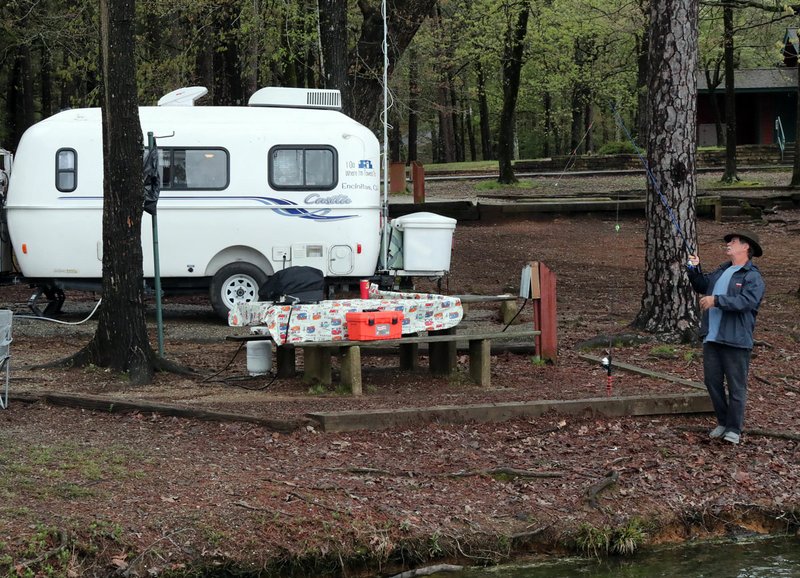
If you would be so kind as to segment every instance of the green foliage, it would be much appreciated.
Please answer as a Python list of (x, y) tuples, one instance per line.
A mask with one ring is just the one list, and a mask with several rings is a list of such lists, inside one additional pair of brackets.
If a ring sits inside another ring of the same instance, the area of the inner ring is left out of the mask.
[(629, 556), (636, 552), (644, 542), (646, 536), (640, 521), (634, 518), (630, 520), (625, 524), (615, 529), (606, 526), (599, 528), (587, 523), (581, 524), (575, 538), (575, 543), (578, 550), (584, 555), (598, 558), (611, 555)]
[(493, 191), (505, 189), (531, 189), (535, 187), (532, 181), (528, 179), (523, 179), (513, 184), (508, 184), (500, 183), (495, 180), (488, 179), (478, 183), (474, 188), (479, 191)]
[(677, 357), (677, 351), (675, 347), (671, 345), (664, 344), (653, 347), (650, 351), (650, 355), (661, 358), (669, 359), (673, 359)]
[(628, 154), (636, 154), (637, 152), (636, 147), (629, 141), (611, 141), (606, 143), (598, 149), (597, 153), (601, 155)]
[(328, 387), (321, 383), (315, 383), (309, 387), (308, 392), (311, 395), (324, 395), (329, 393)]
[(611, 545), (612, 553), (625, 556), (634, 554), (644, 542), (645, 538), (645, 534), (638, 519), (632, 519), (626, 524), (613, 532), (611, 540)]
[(579, 527), (575, 541), (578, 550), (585, 556), (599, 557), (607, 555), (609, 551), (611, 542), (610, 530), (607, 527), (603, 528), (598, 528), (585, 522)]

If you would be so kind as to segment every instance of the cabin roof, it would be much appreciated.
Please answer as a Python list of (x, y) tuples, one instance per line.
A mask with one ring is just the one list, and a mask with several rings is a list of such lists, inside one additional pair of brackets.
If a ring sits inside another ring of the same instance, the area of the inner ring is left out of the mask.
[[(797, 68), (779, 67), (772, 68), (756, 68), (735, 70), (734, 77), (735, 89), (737, 93), (748, 92), (778, 92), (795, 91), (797, 87)], [(699, 93), (709, 93), (704, 71), (698, 69), (697, 76), (697, 88)], [(715, 91), (724, 91), (724, 82), (717, 87)]]

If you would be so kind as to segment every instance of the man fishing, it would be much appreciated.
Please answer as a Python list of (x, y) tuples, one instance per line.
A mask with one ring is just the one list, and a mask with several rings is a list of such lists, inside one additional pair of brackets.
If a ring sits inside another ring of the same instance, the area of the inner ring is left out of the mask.
[(718, 425), (709, 434), (712, 439), (720, 438), (732, 444), (739, 444), (743, 426), (747, 388), (747, 379), (753, 343), (753, 333), (758, 309), (765, 291), (765, 284), (759, 269), (752, 261), (752, 257), (760, 257), (763, 253), (757, 234), (747, 231), (735, 231), (724, 235), (726, 257), (730, 259), (710, 274), (704, 274), (700, 267), (700, 258), (696, 255), (690, 255), (688, 269), (689, 279), (695, 291), (703, 295), (699, 300), (702, 316), (700, 335), (703, 339), (704, 380), (712, 402)]

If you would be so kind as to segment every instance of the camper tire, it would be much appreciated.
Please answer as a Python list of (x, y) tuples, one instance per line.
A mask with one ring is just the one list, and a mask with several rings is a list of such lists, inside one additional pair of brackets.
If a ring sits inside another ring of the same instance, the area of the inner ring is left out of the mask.
[(229, 311), (237, 301), (254, 302), (258, 301), (258, 292), (260, 287), (268, 278), (266, 273), (253, 264), (244, 262), (234, 262), (223, 267), (213, 276), (210, 287), (210, 300), (215, 313), (222, 318), (227, 320)]

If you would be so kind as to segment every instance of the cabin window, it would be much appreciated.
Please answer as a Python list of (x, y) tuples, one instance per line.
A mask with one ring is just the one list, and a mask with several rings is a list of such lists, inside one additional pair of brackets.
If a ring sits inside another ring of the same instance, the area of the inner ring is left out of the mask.
[(271, 149), (269, 155), (269, 182), (271, 187), (277, 190), (331, 190), (337, 185), (337, 158), (336, 151), (332, 147), (308, 145), (306, 146), (276, 146)]
[(225, 149), (217, 148), (159, 148), (159, 164), (161, 177), (162, 189), (181, 190), (218, 190), (225, 189), (229, 183), (229, 154)]
[(68, 148), (63, 148), (56, 151), (56, 187), (58, 191), (65, 192), (73, 192), (77, 187), (77, 153), (74, 149)]

